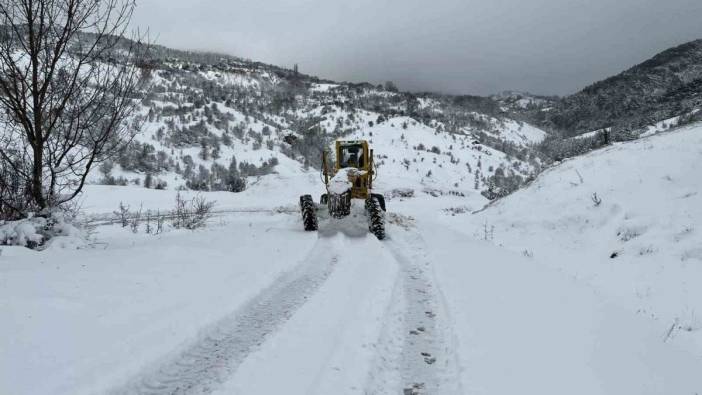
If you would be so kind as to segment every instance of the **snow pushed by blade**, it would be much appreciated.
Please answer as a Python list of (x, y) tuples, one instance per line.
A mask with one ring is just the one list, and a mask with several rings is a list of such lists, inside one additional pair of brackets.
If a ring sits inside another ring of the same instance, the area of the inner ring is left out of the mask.
[(338, 234), (342, 234), (346, 236), (355, 238), (360, 237), (364, 237), (369, 234), (369, 222), (364, 205), (364, 201), (357, 199), (351, 199), (351, 205), (349, 215), (339, 218), (335, 218), (329, 215), (326, 210), (321, 210), (319, 218), (319, 233), (320, 237), (330, 237)]
[(343, 168), (338, 171), (329, 181), (328, 190), (331, 193), (339, 195), (344, 193), (350, 189), (352, 185), (350, 178), (354, 177), (363, 176), (367, 172), (359, 170), (355, 168)]

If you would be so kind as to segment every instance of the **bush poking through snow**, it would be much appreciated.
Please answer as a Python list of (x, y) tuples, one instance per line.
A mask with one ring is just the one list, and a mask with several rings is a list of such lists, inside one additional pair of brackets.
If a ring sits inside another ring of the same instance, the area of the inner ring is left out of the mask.
[(602, 198), (598, 197), (597, 193), (593, 193), (591, 197), (591, 201), (592, 200), (595, 207), (599, 207), (602, 202)]
[(390, 199), (399, 198), (413, 198), (415, 194), (414, 190), (410, 188), (396, 188), (392, 190), (391, 190), (388, 196)]
[(483, 225), (483, 240), (488, 241), (493, 241), (494, 239), (494, 234), (495, 226), (493, 225), (489, 225), (487, 221), (485, 221)]
[(199, 195), (188, 201), (183, 198), (179, 192), (176, 196), (176, 206), (173, 215), (173, 226), (176, 228), (194, 229), (204, 227), (208, 218), (210, 217), (212, 209), (215, 203), (214, 201), (207, 201), (204, 197)]
[(627, 242), (636, 238), (640, 236), (644, 233), (646, 229), (641, 227), (624, 227), (617, 231), (617, 235), (622, 242)]
[(119, 219), (122, 227), (127, 227), (129, 224), (129, 206), (125, 206), (122, 201), (121, 203), (120, 201), (119, 209), (118, 211), (114, 211), (114, 213)]
[(153, 228), (151, 224), (151, 221), (152, 219), (150, 210), (147, 210), (146, 215), (146, 221), (145, 232), (148, 234), (152, 234), (153, 230)]
[(179, 192), (176, 196), (176, 206), (174, 210), (169, 212), (163, 213), (159, 211), (155, 213), (150, 210), (143, 211), (141, 206), (137, 212), (130, 212), (129, 207), (120, 202), (119, 210), (114, 211), (117, 220), (124, 228), (129, 227), (133, 233), (138, 233), (142, 223), (145, 223), (144, 233), (157, 235), (163, 233), (166, 219), (171, 219), (173, 228), (194, 229), (204, 227), (211, 214), (215, 201), (208, 201), (203, 197), (199, 195), (190, 200), (185, 200)]
[(163, 227), (165, 220), (165, 215), (161, 215), (159, 210), (158, 212), (157, 210), (156, 219), (156, 227), (155, 234), (159, 234), (163, 232)]
[(138, 233), (139, 225), (141, 221), (142, 213), (142, 209), (140, 206), (140, 208), (131, 218), (129, 222), (130, 227), (133, 233)]

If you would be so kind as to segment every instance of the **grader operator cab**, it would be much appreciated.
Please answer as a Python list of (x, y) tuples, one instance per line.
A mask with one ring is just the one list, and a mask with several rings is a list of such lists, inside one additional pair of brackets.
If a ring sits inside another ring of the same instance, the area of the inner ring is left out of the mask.
[(325, 150), (322, 156), (322, 177), (328, 192), (321, 196), (319, 206), (315, 203), (310, 195), (304, 195), (300, 197), (300, 207), (305, 231), (313, 231), (318, 229), (317, 211), (326, 209), (330, 217), (341, 218), (350, 215), (352, 200), (363, 200), (365, 204), (365, 214), (368, 219), (369, 230), (379, 239), (385, 239), (384, 219), (385, 205), (384, 197), (380, 194), (372, 193), (372, 185), (377, 174), (374, 164), (373, 151), (365, 140), (355, 140), (351, 141), (336, 141), (333, 167), (329, 165), (329, 153)]

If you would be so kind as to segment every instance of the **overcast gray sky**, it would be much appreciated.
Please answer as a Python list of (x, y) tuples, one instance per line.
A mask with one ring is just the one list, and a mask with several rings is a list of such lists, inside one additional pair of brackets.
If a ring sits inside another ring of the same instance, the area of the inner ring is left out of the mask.
[(590, 83), (619, 72), (671, 46), (702, 37), (702, 0), (323, 0), (137, 0), (138, 6), (133, 21), (135, 27), (148, 28), (159, 44), (182, 49), (212, 50), (288, 67), (298, 63), (302, 72), (335, 80), (380, 82), (392, 79), (402, 89), (485, 95), (505, 90), (523, 90), (535, 93), (561, 95), (575, 92)]

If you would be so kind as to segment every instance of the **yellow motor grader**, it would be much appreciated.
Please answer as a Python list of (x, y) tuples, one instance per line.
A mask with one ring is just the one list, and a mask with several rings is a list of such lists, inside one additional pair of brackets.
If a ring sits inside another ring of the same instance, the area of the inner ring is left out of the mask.
[(317, 210), (326, 208), (330, 216), (336, 218), (341, 218), (350, 215), (352, 199), (365, 200), (365, 211), (368, 222), (369, 231), (382, 241), (385, 237), (384, 213), (386, 209), (383, 194), (372, 193), (372, 185), (376, 175), (373, 157), (373, 151), (366, 140), (351, 140), (345, 141), (337, 140), (335, 146), (335, 161), (331, 169), (328, 162), (328, 152), (325, 150), (322, 156), (322, 175), (327, 191), (321, 196), (319, 206), (315, 203), (310, 195), (304, 195), (300, 197), (300, 207), (305, 231), (314, 231), (318, 229)]

